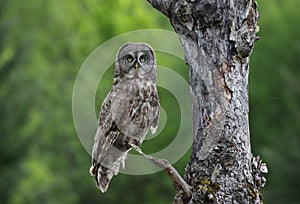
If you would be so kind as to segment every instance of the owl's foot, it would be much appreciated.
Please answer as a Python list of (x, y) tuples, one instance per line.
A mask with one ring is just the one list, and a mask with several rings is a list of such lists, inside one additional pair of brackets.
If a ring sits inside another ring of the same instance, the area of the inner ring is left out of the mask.
[(133, 147), (140, 147), (141, 146), (141, 142), (137, 139), (133, 138), (130, 138), (128, 142), (129, 145)]

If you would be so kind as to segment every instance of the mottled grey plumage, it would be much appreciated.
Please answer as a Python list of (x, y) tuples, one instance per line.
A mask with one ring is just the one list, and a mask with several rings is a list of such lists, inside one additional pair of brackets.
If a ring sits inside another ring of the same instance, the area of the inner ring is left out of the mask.
[(116, 56), (114, 74), (114, 81), (111, 92), (109, 92), (102, 105), (99, 117), (99, 125), (94, 140), (94, 144), (92, 152), (92, 165), (89, 172), (95, 177), (96, 183), (99, 189), (104, 193), (107, 189), (110, 181), (113, 176), (118, 174), (120, 165), (124, 166), (127, 153), (131, 148), (130, 143), (137, 145), (141, 145), (149, 128), (154, 135), (158, 125), (159, 113), (159, 100), (156, 85), (156, 62), (153, 49), (149, 45), (142, 43), (127, 43), (120, 48)]

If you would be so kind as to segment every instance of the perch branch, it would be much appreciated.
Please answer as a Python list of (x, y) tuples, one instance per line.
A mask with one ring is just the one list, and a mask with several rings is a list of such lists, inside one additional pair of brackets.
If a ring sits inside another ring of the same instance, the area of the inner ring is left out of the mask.
[(177, 194), (180, 198), (179, 201), (177, 200), (174, 201), (174, 203), (188, 203), (191, 198), (192, 194), (190, 187), (183, 179), (177, 171), (167, 160), (163, 159), (154, 158), (154, 157), (147, 155), (136, 145), (134, 144), (130, 144), (138, 153), (142, 155), (149, 160), (154, 164), (164, 170), (171, 180), (173, 185), (177, 192)]

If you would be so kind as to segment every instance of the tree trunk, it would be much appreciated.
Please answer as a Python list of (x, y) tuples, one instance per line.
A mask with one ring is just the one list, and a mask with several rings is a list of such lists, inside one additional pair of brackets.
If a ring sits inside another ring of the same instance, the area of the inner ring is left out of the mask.
[(149, 0), (151, 5), (167, 16), (179, 37), (184, 49), (185, 59), (189, 69), (192, 104), (193, 130), (193, 141), (192, 154), (185, 173), (185, 180), (192, 188), (192, 198), (188, 201), (182, 199), (178, 194), (173, 203), (263, 203), (260, 189), (266, 181), (262, 174), (267, 172), (266, 165), (257, 157), (253, 157), (251, 153), (248, 114), (248, 87), (249, 57), (256, 39), (258, 14), (256, 2), (251, 0)]

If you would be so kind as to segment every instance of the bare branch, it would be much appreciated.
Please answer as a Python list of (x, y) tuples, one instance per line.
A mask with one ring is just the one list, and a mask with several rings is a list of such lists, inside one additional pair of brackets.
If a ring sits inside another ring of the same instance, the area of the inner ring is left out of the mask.
[(149, 160), (154, 164), (164, 170), (171, 180), (175, 189), (176, 189), (177, 193), (177, 197), (174, 201), (174, 204), (181, 203), (188, 203), (192, 196), (192, 193), (190, 187), (183, 179), (177, 171), (167, 160), (163, 159), (155, 158), (151, 156), (145, 154), (139, 147), (134, 144), (130, 144), (138, 153), (142, 155)]

